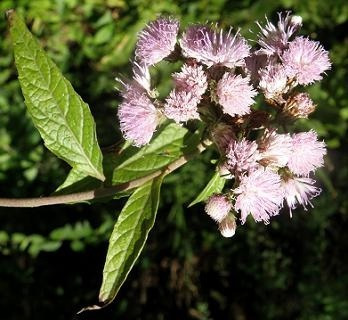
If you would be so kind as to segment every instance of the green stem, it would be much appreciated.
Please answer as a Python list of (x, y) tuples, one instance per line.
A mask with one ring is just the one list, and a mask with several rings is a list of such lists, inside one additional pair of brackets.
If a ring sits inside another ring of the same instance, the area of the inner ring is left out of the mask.
[(101, 188), (93, 190), (64, 195), (59, 195), (34, 198), (0, 198), (0, 207), (36, 207), (60, 204), (66, 204), (86, 201), (113, 196), (119, 192), (134, 189), (162, 174), (167, 175), (183, 165), (191, 159), (202, 152), (206, 149), (207, 143), (202, 142), (202, 143), (198, 145), (194, 152), (183, 156), (162, 169), (143, 177), (121, 184), (105, 188)]

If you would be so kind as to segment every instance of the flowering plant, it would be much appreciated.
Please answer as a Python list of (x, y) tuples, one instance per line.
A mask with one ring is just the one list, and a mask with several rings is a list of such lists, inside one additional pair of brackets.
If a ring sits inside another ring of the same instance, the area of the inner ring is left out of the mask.
[[(288, 13), (279, 13), (276, 25), (267, 20), (265, 27), (258, 23), (260, 29), (256, 46), (252, 47), (238, 32), (230, 28), (227, 32), (215, 25), (193, 24), (179, 35), (179, 23), (175, 18), (161, 17), (147, 25), (139, 35), (133, 63), (133, 76), (130, 80), (118, 78), (122, 100), (117, 113), (125, 143), (110, 148), (102, 154), (97, 141), (94, 121), (88, 107), (40, 47), (14, 11), (8, 11), (11, 35), (19, 78), (28, 110), (48, 149), (71, 165), (72, 169), (65, 181), (52, 196), (30, 199), (0, 199), (0, 206), (36, 206), (84, 201), (108, 200), (131, 195), (118, 218), (111, 236), (104, 269), (99, 299), (102, 306), (112, 302), (144, 246), (148, 234), (154, 223), (158, 206), (160, 189), (163, 178), (207, 148), (215, 148), (219, 155), (212, 178), (208, 184), (192, 203), (205, 202), (205, 211), (217, 224), (223, 237), (234, 236), (238, 224), (244, 224), (250, 215), (256, 222), (267, 223), (286, 206), (291, 215), (296, 206), (312, 206), (311, 200), (321, 192), (312, 176), (316, 169), (323, 166), (326, 147), (313, 129), (307, 132), (289, 132), (288, 128), (298, 119), (308, 117), (315, 109), (315, 104), (303, 88), (319, 80), (331, 66), (328, 53), (319, 43), (298, 35), (303, 19)], [(172, 74), (173, 86), (167, 97), (161, 99), (151, 77), (151, 70), (164, 59), (168, 63), (181, 63), (181, 69)]]

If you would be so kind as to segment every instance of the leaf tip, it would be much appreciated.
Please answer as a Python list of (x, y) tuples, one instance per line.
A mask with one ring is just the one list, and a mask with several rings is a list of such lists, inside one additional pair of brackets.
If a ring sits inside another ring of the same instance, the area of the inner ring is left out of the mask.
[(102, 173), (98, 173), (100, 174), (96, 175), (96, 178), (101, 181), (104, 182), (106, 179), (104, 174)]
[(80, 310), (76, 313), (78, 315), (85, 312), (86, 311), (98, 310), (102, 308), (102, 306), (96, 305), (90, 305), (92, 306), (85, 307)]
[(196, 204), (196, 202), (194, 201), (190, 203), (187, 207), (188, 208), (189, 208)]
[(78, 315), (87, 311), (93, 311), (102, 309), (110, 304), (113, 300), (114, 299), (110, 299), (106, 298), (100, 296), (99, 297), (99, 303), (97, 304), (91, 305), (83, 308), (76, 313)]

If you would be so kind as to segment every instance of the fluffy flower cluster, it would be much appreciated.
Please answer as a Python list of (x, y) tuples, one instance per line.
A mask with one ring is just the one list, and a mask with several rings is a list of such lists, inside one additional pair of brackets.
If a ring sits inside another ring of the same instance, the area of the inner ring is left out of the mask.
[[(322, 75), (331, 68), (328, 52), (317, 42), (305, 37), (295, 35), (302, 25), (302, 18), (295, 16), (291, 16), (288, 11), (285, 15), (280, 13), (277, 27), (266, 19), (266, 26), (263, 27), (258, 23), (260, 29), (258, 42), (261, 48), (254, 50), (252, 54), (247, 58), (246, 63), (247, 70), (253, 81), (254, 85), (258, 86), (260, 90), (264, 95), (267, 100), (272, 101), (273, 105), (278, 106), (283, 106), (286, 102), (290, 92), (298, 85), (308, 85), (322, 79)], [(299, 114), (303, 117), (307, 117), (309, 113), (313, 111), (311, 108), (304, 108), (297, 113), (294, 109), (290, 115), (295, 115)]]
[[(226, 32), (215, 25), (190, 25), (179, 37), (179, 22), (172, 18), (161, 17), (150, 23), (139, 34), (133, 65), (133, 80), (123, 85), (123, 97), (130, 95), (129, 91), (135, 90), (133, 97), (137, 97), (137, 91), (142, 91), (141, 108), (135, 107), (131, 113), (127, 106), (137, 105), (136, 99), (124, 99), (120, 106), (119, 116), (121, 124), (121, 129), (126, 139), (131, 140), (134, 145), (141, 146), (148, 143), (154, 132), (161, 118), (167, 118), (173, 120), (177, 123), (186, 123), (191, 120), (201, 119), (201, 113), (206, 113), (207, 106), (215, 103), (214, 110), (232, 116), (241, 116), (251, 112), (251, 106), (257, 93), (250, 83), (250, 79), (242, 69), (237, 71), (236, 67), (245, 67), (245, 58), (250, 55), (250, 47), (245, 39), (237, 32), (233, 33), (231, 28)], [(162, 102), (157, 97), (156, 90), (152, 88), (149, 68), (165, 59), (171, 61), (184, 60), (180, 71), (172, 74), (174, 86), (167, 97)], [(144, 116), (144, 107), (148, 114), (156, 114), (156, 121), (150, 116)], [(141, 126), (137, 125), (137, 121), (146, 123)], [(134, 81), (139, 86), (133, 86)], [(213, 88), (212, 83), (218, 84)], [(152, 113), (155, 107), (157, 112)], [(144, 99), (147, 103), (145, 107)]]
[(258, 21), (257, 24), (261, 30), (258, 34), (258, 42), (261, 47), (260, 52), (270, 56), (276, 54), (281, 54), (287, 48), (289, 40), (297, 30), (301, 27), (302, 23), (302, 18), (298, 16), (291, 16), (289, 11), (287, 12), (284, 17), (282, 13), (278, 13), (278, 22), (276, 27), (266, 18), (266, 24), (263, 28)]
[(257, 93), (249, 83), (251, 78), (247, 77), (244, 77), (230, 73), (225, 73), (219, 81), (217, 85), (217, 92), (218, 100), (221, 106), (222, 106), (223, 112), (232, 116), (239, 115), (243, 115), (251, 112), (250, 107), (254, 102), (253, 98)]
[(307, 85), (322, 79), (322, 74), (332, 66), (329, 60), (328, 54), (319, 43), (303, 37), (296, 37), (289, 45), (288, 49), (284, 51), (283, 55), (281, 57), (286, 73), (288, 77), (296, 80), (300, 85)]
[(233, 35), (231, 27), (228, 32), (224, 32), (223, 30), (205, 25), (198, 25), (196, 26), (192, 26), (187, 29), (180, 41), (181, 48), (184, 56), (188, 58), (194, 58), (199, 62), (209, 67), (215, 65), (219, 65), (231, 68), (244, 65), (244, 58), (249, 55), (250, 48), (246, 40), (239, 35), (239, 32)]
[(182, 68), (181, 72), (173, 74), (173, 76), (175, 83), (175, 88), (170, 92), (169, 96), (166, 100), (164, 107), (164, 113), (169, 119), (173, 119), (176, 123), (185, 122), (192, 119), (199, 119), (198, 105), (207, 88), (207, 77), (204, 72), (202, 66), (189, 66), (185, 64)]
[(136, 48), (135, 53), (136, 57), (142, 64), (149, 65), (153, 65), (159, 62), (169, 55), (174, 49), (179, 28), (179, 23), (177, 20), (168, 18), (159, 18), (148, 25), (139, 35), (139, 39)]
[(159, 115), (157, 110), (144, 89), (135, 82), (124, 85), (124, 90), (122, 93), (123, 100), (118, 109), (118, 116), (120, 120), (120, 128), (125, 139), (133, 141), (136, 146), (141, 146), (149, 143), (156, 128), (159, 122)]
[[(302, 19), (287, 12), (278, 14), (278, 21), (275, 25), (267, 19), (264, 27), (258, 21), (257, 47), (252, 48), (239, 32), (231, 28), (226, 31), (213, 24), (192, 25), (180, 33), (178, 21), (173, 18), (161, 17), (150, 23), (139, 33), (133, 65), (133, 80), (121, 81), (123, 88), (121, 92), (122, 100), (118, 110), (121, 130), (125, 138), (138, 147), (149, 143), (157, 127), (166, 118), (184, 126), (189, 121), (191, 127), (195, 127), (200, 120), (205, 126), (204, 137), (214, 142), (221, 156), (218, 166), (227, 183), (225, 191), (211, 196), (207, 201), (205, 211), (218, 224), (221, 234), (226, 237), (234, 236), (238, 219), (244, 224), (249, 214), (258, 222), (269, 223), (271, 217), (279, 214), (285, 204), (291, 212), (298, 206), (312, 206), (311, 200), (321, 192), (311, 175), (324, 164), (325, 146), (314, 130), (296, 133), (283, 132), (286, 126), (278, 126), (278, 120), (291, 123), (300, 118), (307, 118), (317, 107), (308, 94), (296, 88), (318, 82), (331, 66), (328, 53), (319, 43), (306, 37), (296, 35), (302, 24)], [(150, 68), (163, 60), (170, 62), (182, 61), (180, 70), (172, 74), (173, 87), (164, 99), (159, 99), (159, 94), (151, 81)], [(253, 108), (257, 94), (267, 107), (276, 110), (269, 112)]]
[(232, 191), (236, 198), (234, 209), (241, 214), (241, 220), (243, 224), (250, 213), (256, 221), (269, 222), (270, 217), (278, 214), (285, 200), (291, 211), (299, 204), (306, 208), (312, 198), (319, 194), (321, 190), (313, 185), (315, 180), (308, 178), (309, 174), (324, 165), (323, 158), (326, 153), (325, 143), (318, 141), (317, 134), (313, 131), (291, 134), (279, 134), (275, 131), (266, 131), (261, 138), (256, 141), (249, 141), (244, 138), (238, 142), (232, 138), (227, 148), (225, 168), (227, 168), (234, 177), (239, 186)]

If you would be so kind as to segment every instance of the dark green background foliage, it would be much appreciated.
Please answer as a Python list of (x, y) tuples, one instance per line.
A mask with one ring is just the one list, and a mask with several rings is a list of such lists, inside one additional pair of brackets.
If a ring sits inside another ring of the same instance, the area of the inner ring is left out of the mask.
[[(306, 319), (348, 319), (348, 203), (346, 195), (348, 172), (347, 164), (348, 85), (348, 3), (344, 1), (305, 1), (293, 0), (271, 1), (236, 1), (218, 0), (210, 1), (84, 0), (1, 0), (0, 5), (0, 192), (2, 197), (22, 197), (47, 195), (63, 182), (69, 168), (45, 149), (26, 112), (15, 69), (4, 12), (7, 8), (14, 8), (24, 16), (28, 25), (48, 53), (71, 81), (76, 90), (90, 106), (97, 123), (98, 136), (102, 148), (120, 140), (120, 134), (117, 125), (116, 110), (119, 100), (113, 77), (119, 74), (130, 75), (129, 61), (133, 51), (137, 32), (160, 13), (177, 16), (184, 26), (191, 22), (217, 21), (224, 26), (240, 26), (244, 35), (252, 39), (249, 29), (256, 31), (254, 20), (263, 20), (265, 14), (274, 19), (278, 10), (289, 9), (304, 19), (303, 34), (320, 41), (329, 52), (334, 66), (323, 81), (308, 89), (319, 108), (310, 120), (299, 123), (299, 128), (315, 128), (330, 146), (325, 168), (317, 175), (324, 191), (314, 203), (315, 208), (306, 212), (298, 208), (291, 220), (286, 210), (267, 226), (249, 220), (232, 239), (222, 239), (213, 222), (203, 213), (202, 203), (187, 209), (188, 205), (206, 184), (213, 166), (209, 160), (214, 154), (203, 155), (165, 179), (157, 220), (142, 254), (113, 304), (104, 310), (80, 315), (78, 319)], [(106, 204), (45, 207), (37, 209), (0, 209), (0, 318), (5, 319), (70, 319), (82, 307), (96, 302), (107, 248), (107, 240), (124, 201), (120, 199)], [(168, 76), (172, 70), (163, 62), (152, 72), (163, 94), (169, 90)]]

